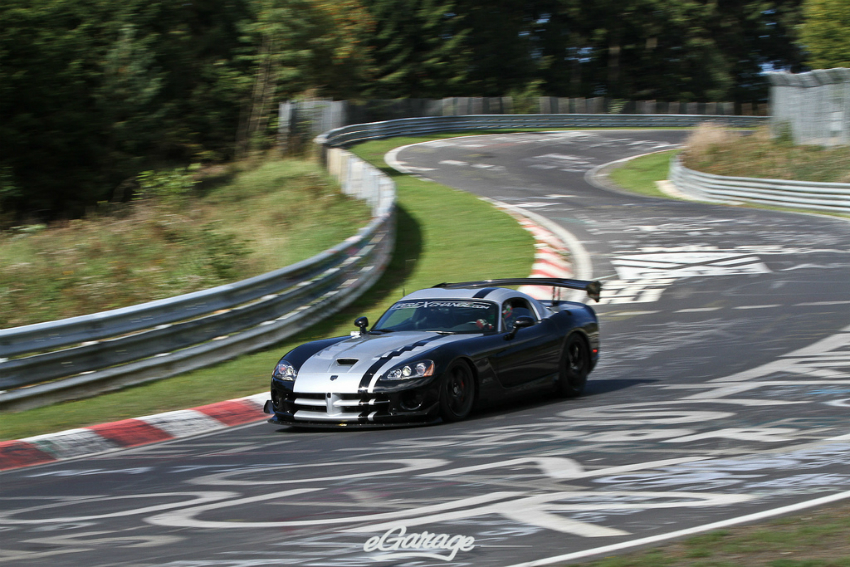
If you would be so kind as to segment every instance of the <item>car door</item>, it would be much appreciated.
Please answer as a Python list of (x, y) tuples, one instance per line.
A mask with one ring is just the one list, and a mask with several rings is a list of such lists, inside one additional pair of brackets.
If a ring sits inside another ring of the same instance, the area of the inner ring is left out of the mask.
[(533, 326), (520, 329), (512, 339), (504, 340), (510, 329), (503, 329), (502, 338), (504, 345), (492, 358), (500, 383), (505, 387), (514, 387), (556, 372), (560, 353), (561, 340), (555, 324), (549, 319), (539, 319), (527, 301), (521, 298), (512, 298), (505, 301), (502, 307), (502, 312), (510, 306), (513, 316), (507, 323), (519, 316), (530, 316), (536, 321)]

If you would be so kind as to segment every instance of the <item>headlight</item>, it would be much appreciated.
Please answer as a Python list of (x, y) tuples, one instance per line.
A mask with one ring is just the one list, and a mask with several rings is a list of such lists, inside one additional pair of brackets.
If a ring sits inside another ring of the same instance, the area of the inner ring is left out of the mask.
[(285, 381), (294, 381), (297, 376), (297, 371), (289, 362), (282, 360), (276, 366), (272, 377)]
[(424, 377), (433, 375), (435, 368), (434, 362), (430, 360), (424, 360), (418, 362), (396, 367), (387, 372), (384, 378), (390, 380), (400, 380)]

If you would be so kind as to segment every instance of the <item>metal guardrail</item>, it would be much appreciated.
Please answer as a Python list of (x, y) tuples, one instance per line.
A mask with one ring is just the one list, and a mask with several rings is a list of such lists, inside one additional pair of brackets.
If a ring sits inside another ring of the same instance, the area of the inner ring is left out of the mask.
[(484, 115), (446, 116), (402, 119), (341, 127), (321, 135), (317, 139), (322, 145), (333, 147), (343, 147), (366, 140), (408, 135), (428, 134), (434, 132), (500, 129), (551, 128), (596, 128), (600, 127), (623, 128), (649, 128), (666, 127), (677, 128), (692, 127), (704, 122), (718, 122), (735, 127), (750, 127), (766, 123), (769, 117), (715, 115), (643, 115), (611, 114), (561, 114), (549, 115), (532, 114), (528, 115)]
[(96, 394), (126, 386), (167, 377), (212, 364), (277, 343), (348, 304), (370, 287), (385, 270), (394, 245), (395, 184), (377, 169), (343, 150), (331, 150), (333, 159), (328, 168), (340, 179), (344, 193), (366, 201), (372, 206), (372, 221), (354, 236), (328, 250), (300, 263), (235, 283), (116, 310), (38, 324), (0, 330), (0, 391), (0, 408), (18, 410)]
[(618, 127), (622, 128), (689, 127), (709, 120), (741, 127), (758, 125), (767, 118), (746, 116), (561, 114), (557, 115), (474, 115), (403, 119), (348, 126), (328, 132), (316, 138), (329, 171), (340, 180), (345, 193), (368, 201), (373, 208), (373, 221), (354, 237), (323, 253), (298, 264), (232, 284), (121, 309), (0, 331), (0, 391), (0, 409), (24, 409), (100, 393), (197, 369), (275, 344), (350, 303), (372, 285), (386, 268), (394, 243), (394, 219), (395, 189), (392, 181), (370, 165), (338, 148), (371, 139), (436, 132), (500, 129)]
[(681, 191), (693, 197), (708, 200), (735, 201), (747, 201), (777, 206), (819, 210), (841, 213), (850, 213), (850, 184), (838, 183), (827, 183), (723, 176), (705, 173), (686, 168), (676, 156), (671, 161), (669, 179)]

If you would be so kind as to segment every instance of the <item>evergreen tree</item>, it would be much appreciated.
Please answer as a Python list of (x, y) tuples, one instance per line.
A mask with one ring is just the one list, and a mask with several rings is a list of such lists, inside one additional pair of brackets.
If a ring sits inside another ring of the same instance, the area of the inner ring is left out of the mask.
[(376, 98), (436, 98), (466, 94), (469, 69), (469, 53), (465, 41), (469, 31), (468, 25), (457, 11), (455, 0), (366, 0), (364, 3), (375, 22), (375, 31), (369, 44), (374, 58), (374, 79), (362, 89), (364, 96)]

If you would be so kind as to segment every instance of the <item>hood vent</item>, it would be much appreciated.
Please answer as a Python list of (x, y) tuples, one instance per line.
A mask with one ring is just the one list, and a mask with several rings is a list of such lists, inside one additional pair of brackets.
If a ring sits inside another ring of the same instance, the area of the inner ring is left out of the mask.
[(347, 358), (339, 358), (341, 359), (337, 359), (337, 364), (338, 364), (342, 366), (351, 366), (357, 363), (359, 359)]

